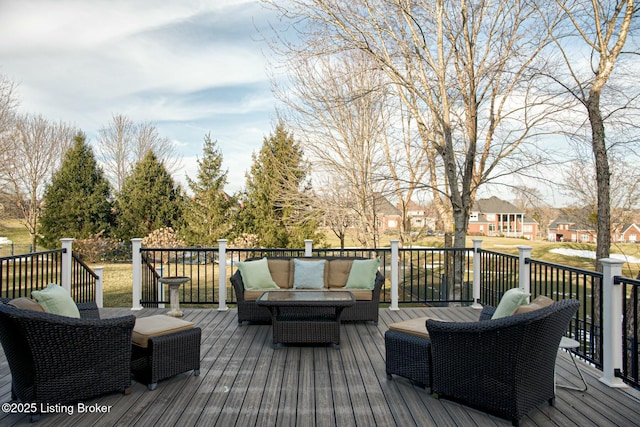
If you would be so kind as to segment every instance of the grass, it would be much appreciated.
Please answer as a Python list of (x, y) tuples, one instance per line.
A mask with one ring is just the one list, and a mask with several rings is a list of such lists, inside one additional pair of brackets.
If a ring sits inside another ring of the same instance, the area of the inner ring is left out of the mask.
[(5, 237), (10, 240), (15, 244), (31, 244), (30, 236), (24, 224), (20, 220), (14, 219), (10, 220), (4, 220), (0, 221), (0, 237)]
[[(585, 244), (565, 242), (530, 241), (521, 239), (500, 237), (480, 237), (482, 241), (482, 249), (509, 254), (518, 255), (518, 246), (527, 246), (532, 248), (532, 258), (558, 264), (570, 266), (587, 270), (594, 270), (594, 260), (590, 259), (564, 255), (550, 252), (556, 248), (596, 251), (596, 244)], [(114, 263), (108, 264), (98, 263), (89, 265), (93, 268), (103, 266), (104, 300), (104, 307), (132, 307), (132, 266), (128, 263)], [(29, 244), (29, 235), (25, 227), (17, 220), (3, 220), (0, 224), (0, 236), (9, 238), (16, 244)], [(640, 258), (640, 244), (617, 244), (611, 247), (611, 253), (618, 253), (633, 257)], [(415, 246), (443, 247), (443, 237), (434, 236), (421, 239), (413, 244)], [(624, 265), (623, 274), (628, 277), (636, 277), (640, 269), (640, 265), (636, 263), (628, 263)], [(339, 240), (330, 232), (326, 232), (326, 244), (331, 247), (339, 247)], [(381, 237), (380, 246), (387, 247), (396, 236), (384, 233)], [(344, 245), (356, 248), (360, 244), (352, 236), (348, 236)], [(467, 237), (467, 247), (473, 247), (472, 237)]]

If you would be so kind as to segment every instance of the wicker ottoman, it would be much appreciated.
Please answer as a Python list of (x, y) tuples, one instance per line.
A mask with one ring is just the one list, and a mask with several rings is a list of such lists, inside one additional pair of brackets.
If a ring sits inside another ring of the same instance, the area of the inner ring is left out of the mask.
[(200, 351), (201, 329), (190, 322), (163, 315), (157, 315), (137, 319), (132, 336), (132, 358), (131, 369), (137, 380), (147, 383), (149, 390), (155, 390), (159, 381), (193, 369), (195, 377), (199, 375), (200, 365)]
[(422, 318), (390, 325), (390, 329), (385, 334), (386, 366), (387, 379), (392, 379), (392, 375), (397, 375), (407, 378), (421, 387), (431, 387), (431, 342), (427, 337), (425, 325), (423, 335), (415, 332), (415, 326), (420, 323), (424, 326), (426, 320)]

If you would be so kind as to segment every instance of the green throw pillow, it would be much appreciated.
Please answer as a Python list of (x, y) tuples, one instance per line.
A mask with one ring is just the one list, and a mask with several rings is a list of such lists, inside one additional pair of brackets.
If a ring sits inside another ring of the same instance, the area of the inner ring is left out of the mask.
[(38, 291), (32, 291), (31, 296), (49, 313), (76, 318), (80, 318), (80, 314), (77, 306), (69, 294), (67, 290), (56, 284), (50, 283), (45, 289)]
[(312, 261), (302, 261), (294, 258), (294, 289), (320, 289), (324, 288), (324, 273), (326, 260)]
[(379, 265), (379, 258), (374, 259), (360, 260), (354, 260), (344, 289), (350, 289), (373, 290)]
[(278, 285), (273, 280), (268, 265), (267, 257), (258, 260), (241, 262), (238, 263), (238, 268), (242, 277), (245, 290), (260, 290), (279, 289)]
[(506, 291), (503, 295), (493, 315), (492, 314), (492, 319), (496, 319), (504, 317), (511, 316), (519, 306), (525, 303), (530, 294), (525, 292), (522, 288), (513, 288)]

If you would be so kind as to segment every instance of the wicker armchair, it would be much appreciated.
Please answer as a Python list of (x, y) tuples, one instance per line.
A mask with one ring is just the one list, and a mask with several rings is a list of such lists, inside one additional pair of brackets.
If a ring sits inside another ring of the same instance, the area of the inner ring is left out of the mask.
[[(136, 317), (131, 315), (117, 318), (99, 319), (98, 307), (93, 303), (78, 304), (82, 318), (73, 318), (16, 308), (0, 302), (0, 340), (12, 374), (12, 399), (18, 399), (24, 403), (35, 403), (38, 409), (43, 404), (66, 404), (86, 400), (99, 395), (115, 391), (130, 392), (131, 382), (131, 337)], [(32, 415), (32, 421), (38, 420), (40, 414), (36, 413)]]
[[(540, 404), (546, 401), (553, 406), (555, 398), (554, 378), (556, 358), (560, 341), (580, 304), (575, 300), (562, 300), (538, 311), (485, 321), (459, 323), (430, 320), (426, 322), (431, 341), (432, 371), (431, 391), (438, 397), (444, 397), (511, 420), (517, 426), (521, 418)], [(488, 314), (484, 312), (480, 319), (486, 319)]]

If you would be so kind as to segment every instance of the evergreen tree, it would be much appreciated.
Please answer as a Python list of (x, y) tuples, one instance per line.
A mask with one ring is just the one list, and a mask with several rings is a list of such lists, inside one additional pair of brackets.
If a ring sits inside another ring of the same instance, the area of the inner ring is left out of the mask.
[(43, 196), (43, 209), (40, 216), (40, 230), (42, 242), (46, 247), (52, 248), (57, 246), (60, 238), (86, 238), (99, 233), (106, 236), (110, 234), (114, 221), (112, 212), (111, 195), (109, 184), (95, 159), (92, 149), (86, 142), (85, 133), (79, 132), (73, 137), (73, 146), (66, 152), (60, 169), (53, 174), (51, 182), (47, 187)]
[(181, 219), (182, 215), (181, 207), (182, 199), (181, 193), (163, 164), (159, 162), (153, 151), (149, 151), (142, 161), (136, 164), (133, 171), (124, 181), (122, 190), (117, 199), (117, 223), (118, 237), (124, 240), (129, 240), (136, 237), (145, 237), (153, 231), (161, 228), (168, 227), (179, 229), (182, 223)]
[(221, 238), (226, 238), (231, 226), (230, 218), (235, 201), (224, 192), (224, 187), (227, 183), (227, 171), (222, 171), (222, 155), (217, 146), (217, 141), (212, 141), (208, 133), (204, 138), (203, 158), (198, 160), (198, 174), (195, 180), (187, 177), (188, 185), (194, 196), (186, 202), (184, 214), (185, 229), (184, 234), (187, 242), (195, 245), (212, 246)]
[(307, 168), (303, 158), (303, 152), (299, 143), (295, 141), (293, 135), (287, 131), (284, 124), (280, 122), (276, 127), (275, 132), (265, 139), (259, 153), (252, 156), (252, 165), (247, 180), (244, 198), (245, 205), (241, 212), (239, 224), (240, 232), (255, 235), (261, 247), (303, 247), (305, 239), (312, 239), (316, 242), (322, 242), (321, 234), (317, 232), (318, 222), (318, 214), (312, 209), (310, 184), (307, 178)]

